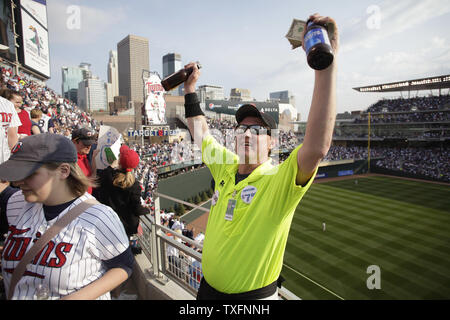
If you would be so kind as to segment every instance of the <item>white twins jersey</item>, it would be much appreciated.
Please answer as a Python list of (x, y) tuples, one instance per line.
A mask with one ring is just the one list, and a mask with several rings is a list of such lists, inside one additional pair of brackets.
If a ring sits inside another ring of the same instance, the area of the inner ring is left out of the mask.
[[(123, 252), (129, 247), (129, 241), (119, 217), (111, 208), (102, 204), (98, 204), (91, 207), (77, 217), (46, 245), (27, 266), (25, 273), (16, 286), (12, 299), (35, 299), (36, 289), (38, 285), (42, 283), (50, 289), (50, 299), (58, 299), (79, 290), (99, 278), (107, 271), (101, 260), (110, 260)], [(9, 229), (2, 257), (2, 271), (6, 292), (8, 292), (12, 274), (14, 269), (39, 236), (73, 207), (82, 201), (93, 197), (87, 193), (77, 199), (57, 217), (47, 222), (45, 218), (42, 203), (30, 203), (25, 201), (21, 190), (10, 196), (7, 207), (7, 214)], [(110, 294), (108, 293), (98, 299), (110, 299)]]
[(0, 96), (0, 130), (2, 131), (0, 134), (0, 164), (9, 159), (10, 155), (10, 149), (8, 143), (7, 136), (7, 132), (10, 127), (18, 127), (22, 125), (18, 115), (12, 102)]

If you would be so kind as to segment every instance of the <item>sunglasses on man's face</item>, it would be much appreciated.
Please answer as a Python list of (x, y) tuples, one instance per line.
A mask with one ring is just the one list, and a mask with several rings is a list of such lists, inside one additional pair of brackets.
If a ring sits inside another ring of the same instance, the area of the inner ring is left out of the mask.
[(258, 125), (244, 125), (240, 124), (242, 125), (237, 125), (235, 128), (235, 133), (238, 135), (244, 134), (248, 129), (250, 129), (250, 133), (254, 135), (269, 135), (270, 137), (271, 131), (266, 127), (265, 127)]

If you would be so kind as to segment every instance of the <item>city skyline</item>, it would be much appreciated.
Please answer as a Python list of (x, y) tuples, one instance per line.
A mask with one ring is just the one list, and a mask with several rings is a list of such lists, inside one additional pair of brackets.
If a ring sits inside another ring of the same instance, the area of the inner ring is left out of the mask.
[[(340, 31), (340, 43), (337, 92), (338, 98), (337, 112), (363, 110), (383, 97), (400, 96), (399, 92), (395, 94), (358, 93), (351, 88), (362, 86), (441, 75), (450, 73), (450, 40), (447, 34), (450, 18), (450, 0), (402, 1), (350, 1), (310, 3), (299, 3), (295, 1), (248, 1), (244, 3), (232, 1), (224, 5), (216, 1), (198, 1), (188, 6), (182, 1), (171, 1), (169, 11), (165, 1), (135, 1), (125, 4), (119, 1), (97, 1), (93, 3), (86, 1), (61, 0), (48, 2), (49, 35), (50, 39), (51, 75), (48, 85), (55, 90), (61, 88), (61, 65), (77, 65), (82, 61), (91, 62), (93, 72), (106, 81), (106, 66), (109, 51), (115, 49), (116, 44), (128, 34), (135, 34), (149, 39), (150, 53), (150, 70), (158, 72), (162, 77), (162, 55), (177, 51), (183, 58), (182, 64), (198, 60), (203, 66), (198, 85), (212, 85), (223, 86), (227, 96), (232, 88), (244, 88), (250, 90), (252, 97), (260, 101), (268, 100), (270, 92), (289, 90), (295, 96), (297, 109), (306, 121), (312, 94), (315, 73), (308, 67), (304, 52), (300, 49), (293, 50), (285, 37), (293, 18), (304, 18), (315, 12), (335, 18)], [(73, 18), (69, 9), (71, 5), (80, 8), (77, 28), (69, 28), (68, 19)], [(419, 92), (420, 96), (431, 92)]]

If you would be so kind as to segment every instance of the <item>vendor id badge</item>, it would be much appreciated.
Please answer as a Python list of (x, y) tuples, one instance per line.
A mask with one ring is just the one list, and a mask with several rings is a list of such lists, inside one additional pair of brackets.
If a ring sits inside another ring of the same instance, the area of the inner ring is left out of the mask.
[(225, 220), (232, 221), (234, 212), (236, 205), (236, 200), (234, 199), (229, 199), (227, 206), (227, 208), (225, 216)]

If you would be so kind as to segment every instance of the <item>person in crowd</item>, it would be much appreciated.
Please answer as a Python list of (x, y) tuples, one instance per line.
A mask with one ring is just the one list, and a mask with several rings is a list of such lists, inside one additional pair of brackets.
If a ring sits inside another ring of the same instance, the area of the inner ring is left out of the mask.
[[(200, 286), (201, 278), (203, 277), (202, 270), (201, 262), (195, 259), (192, 259), (192, 263), (190, 264), (189, 265), (189, 283), (194, 289), (198, 290)], [(202, 253), (200, 249), (197, 252)]]
[(45, 108), (41, 108), (42, 112), (42, 116), (40, 122), (39, 120), (39, 125), (42, 131), (43, 132), (47, 132), (54, 133), (54, 126), (55, 128), (54, 122), (51, 116), (49, 116), (48, 108), (44, 107)]
[[(182, 269), (179, 249), (176, 248), (168, 244), (167, 245), (167, 249), (166, 247), (167, 252), (169, 272), (173, 273), (176, 276), (180, 278), (182, 277)], [(177, 242), (182, 243), (182, 242), (181, 238), (177, 237), (176, 234), (181, 234), (181, 230), (176, 230), (173, 234), (167, 234), (175, 239)]]
[(18, 139), (31, 135), (31, 124), (30, 115), (23, 107), (23, 99), (20, 93), (16, 91), (9, 89), (0, 89), (0, 95), (11, 102), (12, 102), (18, 115), (22, 125), (18, 127)]
[(31, 133), (32, 135), (36, 135), (42, 133), (43, 133), (42, 127), (40, 126), (39, 125), (39, 120), (40, 122), (42, 116), (42, 112), (40, 109), (36, 108), (34, 109), (32, 109), (30, 113), (31, 121)]
[(9, 157), (11, 148), (17, 143), (18, 139), (18, 128), (21, 124), (19, 117), (12, 102), (0, 96), (0, 159), (0, 163), (6, 161)]
[[(9, 160), (0, 165), (0, 180), (11, 182), (20, 189), (15, 189), (2, 182), (0, 186), (0, 204), (6, 204), (6, 212), (9, 229), (2, 254), (2, 271), (6, 292), (9, 292), (13, 272), (25, 254), (49, 227), (57, 223), (73, 208), (88, 199), (94, 198), (85, 191), (93, 184), (83, 173), (77, 165), (78, 158), (74, 144), (62, 135), (46, 133), (23, 138), (13, 149)], [(35, 299), (41, 297), (43, 287), (47, 292), (44, 298), (53, 299), (110, 299), (110, 291), (126, 280), (131, 274), (134, 262), (127, 236), (118, 216), (110, 207), (97, 203), (86, 209), (50, 241), (46, 247), (27, 266), (26, 271), (12, 290), (12, 299)], [(20, 242), (21, 250), (17, 252), (17, 246)]]
[[(83, 128), (76, 129), (72, 131), (72, 141), (76, 148), (78, 156), (78, 164), (81, 169), (86, 176), (87, 177), (94, 177), (96, 170), (95, 161), (89, 162), (87, 157), (90, 152), (92, 144), (96, 143), (96, 135), (95, 131), (87, 127), (81, 127)], [(88, 193), (92, 194), (92, 187), (88, 187)]]
[(223, 147), (210, 135), (207, 123), (195, 91), (195, 85), (199, 77), (200, 73), (195, 63), (188, 64), (186, 68), (192, 67), (193, 71), (185, 83), (185, 109), (188, 126), (196, 144), (202, 148), (202, 157), (216, 182), (215, 187), (219, 194), (217, 202), (211, 208), (205, 235), (202, 260), (203, 276), (196, 299), (277, 299), (277, 280), (280, 275), (288, 234), (295, 209), (314, 179), (321, 159), (326, 155), (331, 144), (336, 112), (336, 83), (338, 40), (337, 28), (334, 20), (328, 17), (322, 17), (316, 14), (309, 18), (319, 24), (325, 23), (334, 25), (334, 31), (330, 38), (335, 55), (333, 63), (327, 69), (315, 71), (315, 82), (313, 96), (303, 144), (295, 148), (282, 164), (273, 167), (269, 154), (275, 142), (271, 138), (271, 133), (276, 129), (276, 123), (271, 117), (250, 104), (241, 106), (236, 113), (236, 154)]
[[(129, 238), (138, 233), (139, 217), (149, 213), (147, 209), (142, 206), (141, 201), (141, 188), (139, 183), (135, 178), (133, 170), (138, 166), (140, 159), (137, 153), (125, 145), (121, 145), (119, 159), (115, 161), (105, 169), (97, 171), (98, 183), (98, 187), (94, 189), (92, 195), (100, 202), (111, 207), (117, 213), (125, 228), (126, 233)], [(135, 251), (137, 247), (132, 246)]]

